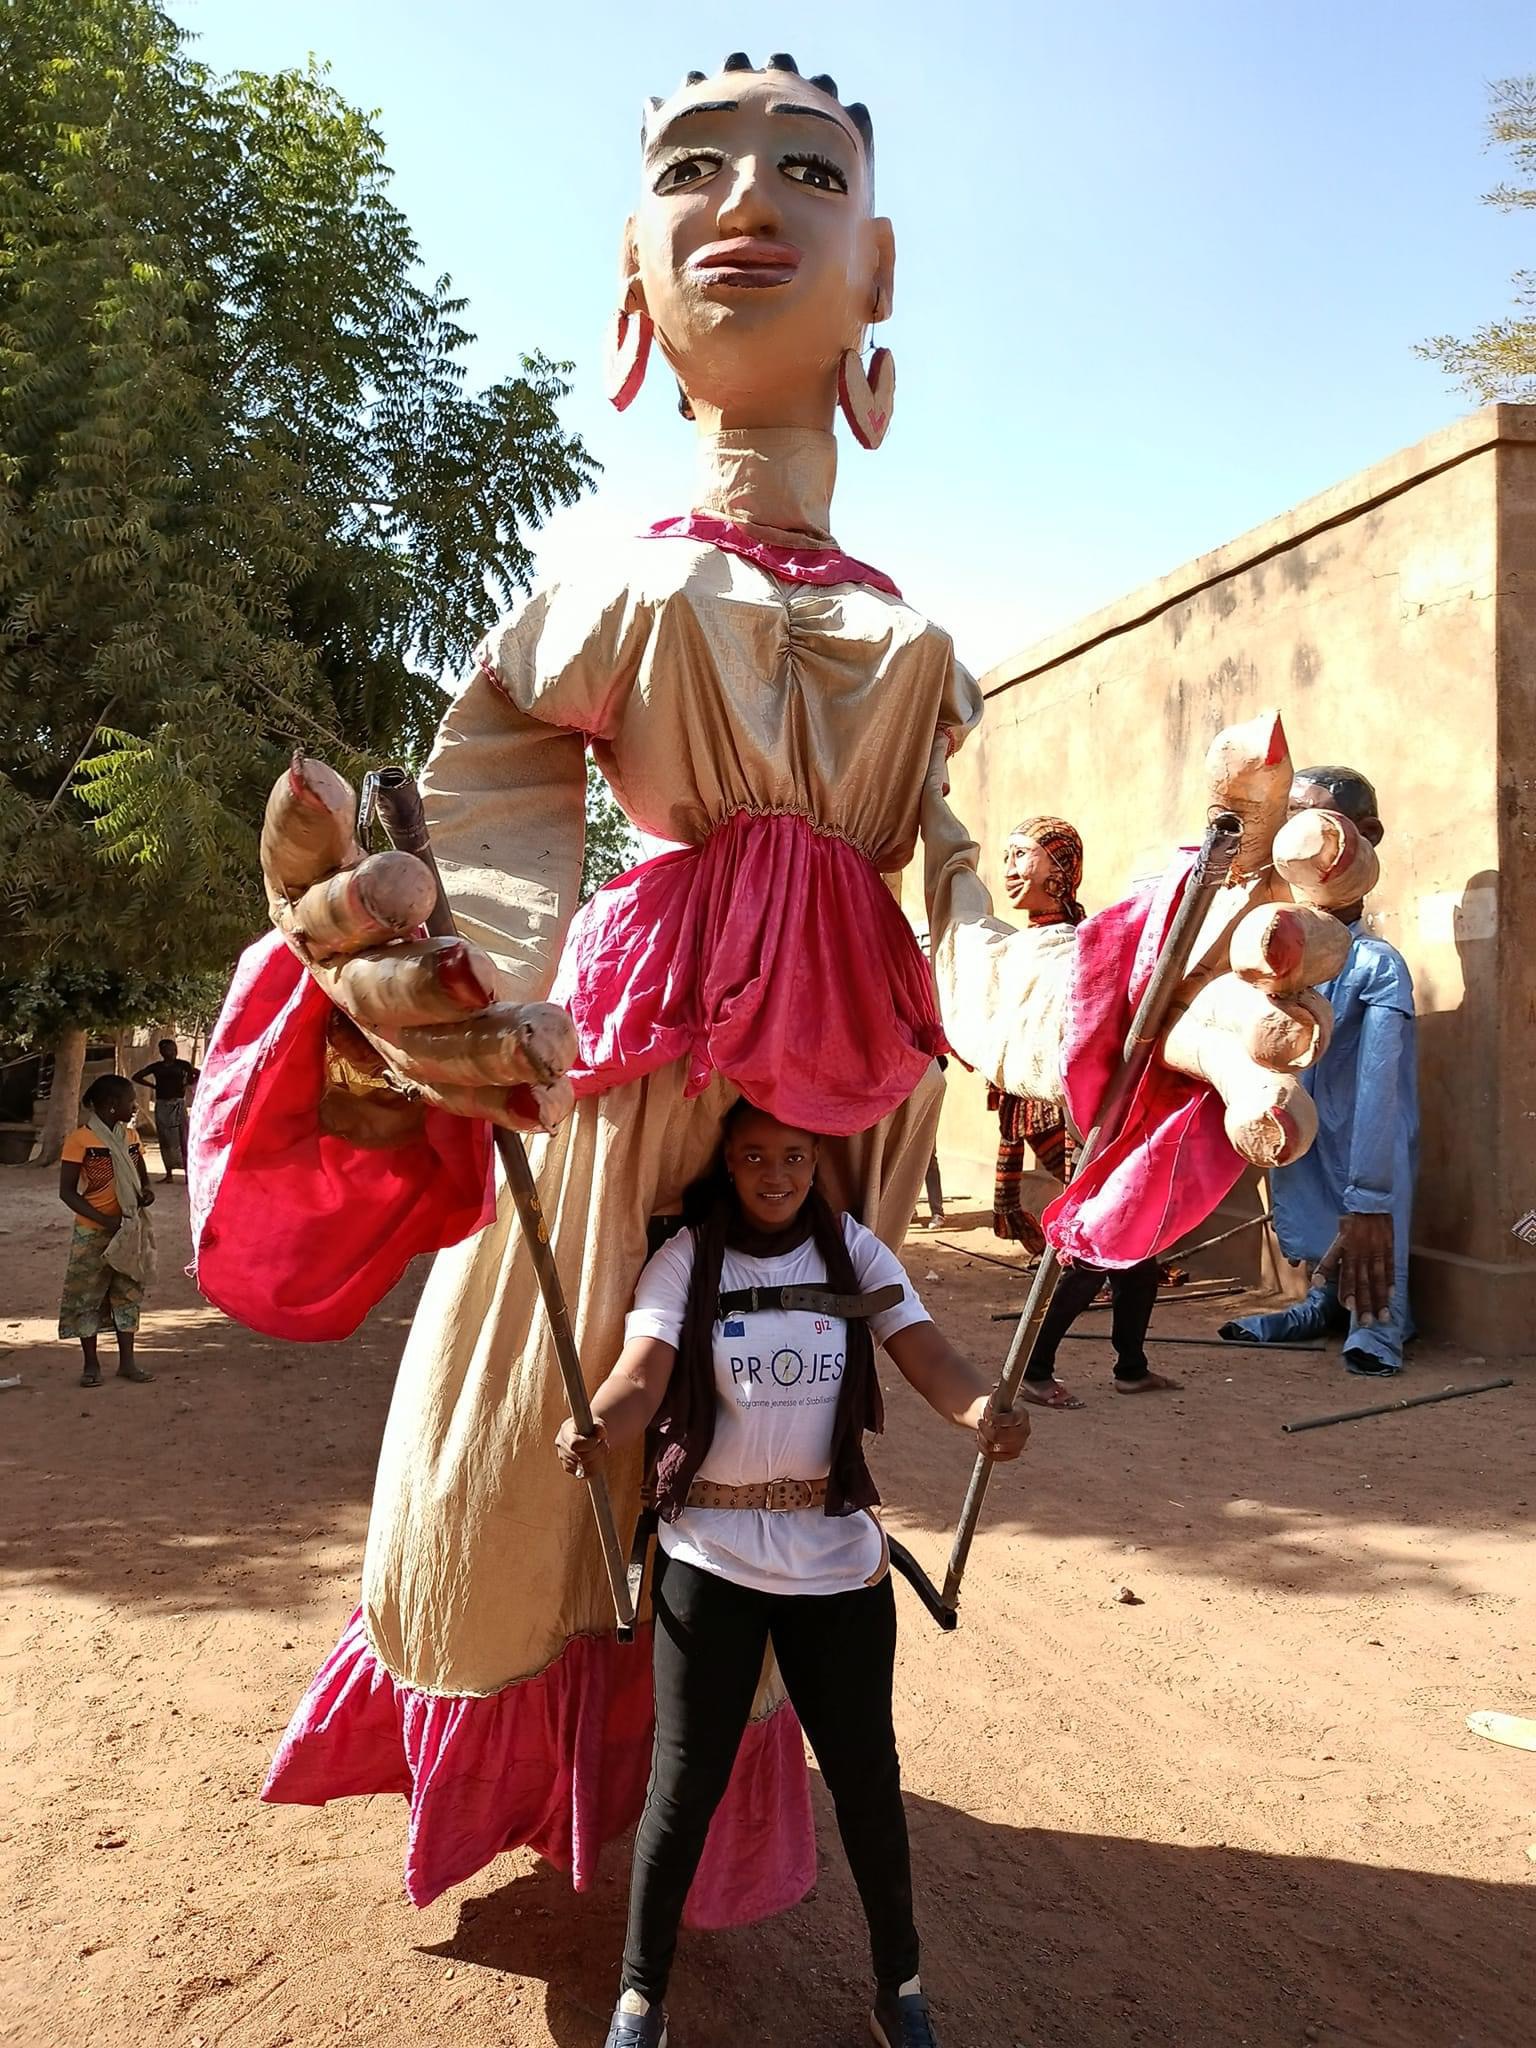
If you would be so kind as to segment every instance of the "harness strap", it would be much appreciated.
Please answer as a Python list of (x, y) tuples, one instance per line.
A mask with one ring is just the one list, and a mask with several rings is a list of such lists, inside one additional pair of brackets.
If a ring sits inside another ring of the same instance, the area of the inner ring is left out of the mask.
[(869, 1293), (841, 1294), (824, 1285), (763, 1286), (722, 1292), (718, 1299), (718, 1315), (721, 1320), (731, 1315), (769, 1310), (809, 1312), (849, 1320), (865, 1320), (898, 1306), (905, 1296), (902, 1285), (893, 1283)]

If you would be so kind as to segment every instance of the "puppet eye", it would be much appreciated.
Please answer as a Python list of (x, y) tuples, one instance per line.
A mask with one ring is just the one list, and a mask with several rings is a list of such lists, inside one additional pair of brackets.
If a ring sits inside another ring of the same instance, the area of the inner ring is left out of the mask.
[(786, 176), (793, 181), (821, 191), (845, 194), (849, 191), (848, 177), (842, 168), (828, 158), (812, 154), (801, 153), (781, 160), (780, 168)]
[(654, 183), (653, 189), (657, 195), (666, 195), (706, 181), (720, 168), (722, 160), (718, 155), (693, 152), (676, 157), (665, 165)]

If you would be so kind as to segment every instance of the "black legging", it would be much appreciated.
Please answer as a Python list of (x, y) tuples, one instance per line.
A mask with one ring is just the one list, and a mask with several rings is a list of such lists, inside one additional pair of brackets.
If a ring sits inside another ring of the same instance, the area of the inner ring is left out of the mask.
[(663, 1556), (658, 1550), (653, 1600), (656, 1729), (651, 1778), (636, 1840), (622, 1983), (655, 2002), (665, 1994), (683, 1910), (714, 1812), (725, 1792), (771, 1639), (784, 1683), (833, 1799), (840, 1833), (868, 1921), (876, 1981), (894, 1987), (918, 1974), (918, 1943), (913, 1918), (909, 1850), (892, 1716), (896, 1614), (890, 1577), (875, 1587), (826, 1596), (775, 1595), (749, 1589)]
[(1149, 1259), (1122, 1271), (1075, 1264), (1062, 1270), (1025, 1378), (1034, 1385), (1052, 1379), (1058, 1346), (1072, 1324), (1092, 1301), (1107, 1276), (1112, 1298), (1111, 1336), (1116, 1356), (1114, 1377), (1124, 1383), (1146, 1377), (1149, 1369), (1144, 1346), (1157, 1296), (1160, 1274), (1159, 1261)]

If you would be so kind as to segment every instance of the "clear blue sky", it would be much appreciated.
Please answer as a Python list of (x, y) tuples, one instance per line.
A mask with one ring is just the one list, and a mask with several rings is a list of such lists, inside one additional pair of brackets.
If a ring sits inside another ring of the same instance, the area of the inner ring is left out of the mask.
[(579, 366), (567, 416), (606, 465), (597, 500), (553, 523), (540, 549), (541, 572), (687, 504), (691, 439), (660, 376), (621, 419), (597, 391), (602, 336), (614, 301), (619, 229), (636, 182), (639, 102), (739, 46), (758, 59), (783, 48), (873, 109), (880, 205), (896, 222), (899, 253), (896, 316), (882, 332), (900, 365), (897, 422), (878, 454), (845, 443), (835, 522), (844, 546), (890, 571), (979, 668), (1422, 436), (1470, 406), (1410, 349), (1426, 334), (1467, 331), (1506, 307), (1512, 270), (1536, 266), (1530, 214), (1505, 216), (1477, 202), (1502, 169), (1481, 147), (1487, 79), (1536, 69), (1536, 9), (1529, 0), (1297, 0), (1287, 6), (1212, 0), (991, 4), (652, 6), (593, 0), (527, 7), (481, 0), (167, 0), (215, 67), (275, 68), (322, 56), (345, 96), (379, 113), (402, 205), (433, 271), (447, 270), (470, 298), (482, 381), (536, 347)]

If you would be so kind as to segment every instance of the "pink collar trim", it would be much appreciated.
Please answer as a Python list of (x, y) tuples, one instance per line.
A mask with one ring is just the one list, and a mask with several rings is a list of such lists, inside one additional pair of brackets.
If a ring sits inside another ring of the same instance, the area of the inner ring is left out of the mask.
[(850, 582), (867, 585), (899, 599), (902, 593), (892, 579), (873, 567), (832, 548), (788, 548), (757, 540), (744, 528), (717, 515), (696, 511), (653, 524), (642, 537), (686, 537), (743, 557), (780, 579), (822, 585)]

